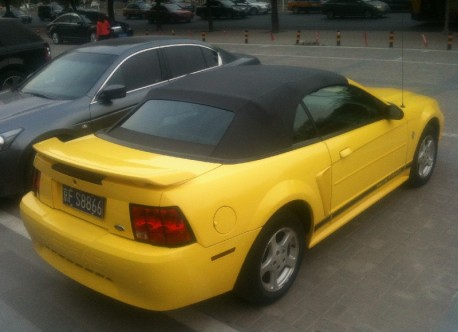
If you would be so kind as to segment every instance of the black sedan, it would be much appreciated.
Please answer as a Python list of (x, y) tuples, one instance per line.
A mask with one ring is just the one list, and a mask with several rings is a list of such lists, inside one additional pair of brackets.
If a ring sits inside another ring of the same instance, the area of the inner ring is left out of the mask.
[(194, 16), (194, 13), (188, 10), (184, 9), (175, 3), (165, 3), (158, 6), (153, 6), (147, 14), (146, 17), (149, 23), (152, 23), (160, 21), (160, 22), (179, 23), (181, 22), (190, 23)]
[(66, 140), (88, 134), (112, 124), (136, 106), (144, 97), (149, 90), (170, 80), (194, 72), (201, 71), (220, 66), (230, 66), (260, 64), (256, 57), (230, 53), (206, 43), (188, 39), (143, 36), (129, 38), (111, 39), (71, 50), (57, 57), (48, 65), (28, 79), (17, 90), (0, 93), (0, 197), (13, 195), (25, 191), (31, 182), (30, 172), (34, 154), (31, 146), (40, 140), (55, 136), (62, 140)]
[(209, 17), (220, 18), (241, 18), (246, 17), (247, 13), (247, 8), (243, 6), (238, 6), (233, 2), (229, 0), (210, 0), (196, 8), (196, 15), (204, 19)]
[(363, 17), (367, 18), (376, 17), (380, 17), (385, 15), (390, 12), (390, 8), (385, 2), (374, 0), (329, 0), (322, 4), (322, 12), (330, 19), (337, 17)]
[[(47, 25), (47, 34), (55, 44), (59, 44), (65, 41), (72, 42), (96, 42), (96, 23), (99, 18), (108, 18), (105, 14), (96, 11), (88, 10), (80, 10), (77, 12), (70, 12), (60, 16)], [(131, 36), (133, 35), (133, 31), (130, 26), (122, 22), (114, 21), (110, 22), (112, 32), (111, 37)]]

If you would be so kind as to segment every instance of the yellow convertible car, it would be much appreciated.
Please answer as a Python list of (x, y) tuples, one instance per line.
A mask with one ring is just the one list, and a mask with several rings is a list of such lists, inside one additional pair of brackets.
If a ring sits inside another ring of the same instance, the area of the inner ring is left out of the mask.
[(338, 74), (319, 70), (281, 66), (246, 66), (226, 68), (191, 75), (151, 91), (139, 107), (112, 128), (75, 140), (64, 142), (54, 138), (36, 144), (34, 190), (26, 195), (21, 202), (21, 214), (38, 254), (55, 268), (76, 281), (106, 295), (132, 305), (158, 311), (179, 308), (232, 290), (254, 304), (268, 304), (283, 296), (291, 286), (299, 270), (303, 253), (403, 183), (417, 186), (426, 183), (432, 175), (444, 120), (436, 100), (409, 92), (386, 88), (365, 88)]

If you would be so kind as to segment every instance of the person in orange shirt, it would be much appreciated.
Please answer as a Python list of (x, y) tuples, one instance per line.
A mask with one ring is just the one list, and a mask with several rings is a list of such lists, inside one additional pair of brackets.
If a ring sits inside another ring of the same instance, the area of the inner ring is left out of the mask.
[(101, 41), (99, 40), (109, 39), (111, 35), (111, 27), (109, 21), (106, 19), (108, 18), (100, 17), (99, 18), (97, 22), (96, 29), (97, 40)]

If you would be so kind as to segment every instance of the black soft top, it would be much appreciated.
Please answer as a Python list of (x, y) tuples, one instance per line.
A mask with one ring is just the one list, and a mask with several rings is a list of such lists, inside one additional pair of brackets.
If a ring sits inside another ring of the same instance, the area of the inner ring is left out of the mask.
[(199, 159), (214, 159), (224, 162), (234, 162), (257, 159), (291, 149), (293, 142), (293, 125), (297, 107), (305, 96), (321, 88), (336, 85), (347, 85), (349, 81), (345, 77), (332, 72), (308, 68), (280, 66), (253, 65), (255, 66), (225, 67), (189, 75), (164, 86), (151, 90), (145, 100), (171, 100), (206, 105), (233, 112), (234, 118), (227, 131), (218, 144), (209, 155), (193, 155), (192, 145), (188, 148), (189, 157)]

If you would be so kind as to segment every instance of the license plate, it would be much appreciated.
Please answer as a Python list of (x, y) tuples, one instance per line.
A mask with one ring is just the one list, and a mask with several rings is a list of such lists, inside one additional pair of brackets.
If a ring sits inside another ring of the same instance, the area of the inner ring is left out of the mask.
[(99, 218), (103, 218), (104, 216), (106, 199), (102, 197), (98, 196), (64, 185), (63, 186), (63, 203), (71, 207), (89, 214)]

